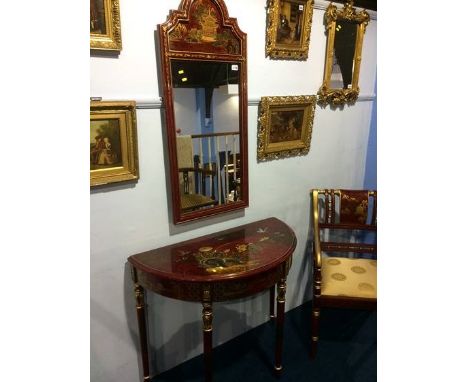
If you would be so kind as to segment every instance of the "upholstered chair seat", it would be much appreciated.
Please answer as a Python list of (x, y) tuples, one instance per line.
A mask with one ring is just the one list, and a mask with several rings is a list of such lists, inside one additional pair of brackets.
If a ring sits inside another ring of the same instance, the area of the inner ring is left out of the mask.
[(377, 261), (375, 260), (356, 258), (330, 257), (324, 254), (322, 257), (322, 286), (321, 295), (354, 297), (371, 298), (377, 298)]

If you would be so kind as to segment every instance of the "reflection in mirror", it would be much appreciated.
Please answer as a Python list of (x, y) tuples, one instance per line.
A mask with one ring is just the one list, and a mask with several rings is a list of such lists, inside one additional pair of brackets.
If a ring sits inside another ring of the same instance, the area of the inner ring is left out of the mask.
[(336, 25), (333, 56), (333, 63), (330, 83), (330, 87), (335, 89), (336, 88), (347, 89), (352, 87), (352, 81), (354, 65), (354, 57), (356, 44), (357, 28), (358, 28), (357, 23), (347, 20), (339, 20)]
[(241, 199), (241, 188), (239, 140), (239, 75), (240, 63), (176, 60), (171, 60), (171, 71), (176, 132), (177, 160), (179, 175), (179, 186), (180, 202), (182, 213), (204, 209), (217, 205), (227, 204)]

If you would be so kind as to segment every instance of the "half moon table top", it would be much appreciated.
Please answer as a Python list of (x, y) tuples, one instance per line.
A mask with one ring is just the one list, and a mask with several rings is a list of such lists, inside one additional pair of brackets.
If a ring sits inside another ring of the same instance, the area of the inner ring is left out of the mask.
[(269, 218), (248, 224), (175, 244), (151, 250), (130, 256), (128, 260), (138, 272), (159, 280), (199, 283), (235, 280), (239, 280), (267, 272), (274, 269), (286, 261), (292, 254), (296, 245), (296, 238), (294, 233), (288, 225), (276, 218)]

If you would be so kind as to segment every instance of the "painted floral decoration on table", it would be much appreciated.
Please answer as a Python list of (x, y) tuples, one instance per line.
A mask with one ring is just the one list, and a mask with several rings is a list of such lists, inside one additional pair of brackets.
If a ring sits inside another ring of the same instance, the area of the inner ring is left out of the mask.
[[(246, 243), (237, 243), (228, 247), (222, 244), (217, 247), (200, 247), (197, 252), (179, 251), (179, 256), (176, 262), (192, 262), (194, 259), (200, 268), (204, 268), (207, 273), (216, 274), (237, 273), (245, 271), (259, 263), (254, 257), (265, 247), (265, 244), (272, 244), (281, 240), (286, 234), (279, 232), (268, 233), (268, 227), (265, 228), (259, 228), (256, 235), (253, 240)], [(223, 241), (229, 237), (222, 237), (217, 239)]]

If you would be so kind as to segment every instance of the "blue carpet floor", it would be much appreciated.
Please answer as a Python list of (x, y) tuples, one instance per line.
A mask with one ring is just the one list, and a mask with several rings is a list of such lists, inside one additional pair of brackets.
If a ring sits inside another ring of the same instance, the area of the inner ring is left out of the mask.
[[(283, 371), (279, 379), (274, 374), (275, 323), (272, 321), (257, 327), (215, 348), (213, 354), (214, 369), (213, 382), (281, 381), (286, 382), (373, 382), (377, 380), (377, 312), (343, 309), (322, 309), (320, 324), (320, 336), (317, 357), (312, 361), (309, 356), (311, 332), (310, 325), (312, 306), (309, 302), (286, 313), (284, 330)], [(167, 382), (171, 381), (196, 382), (204, 380), (203, 357), (197, 356), (155, 377), (154, 382)]]

